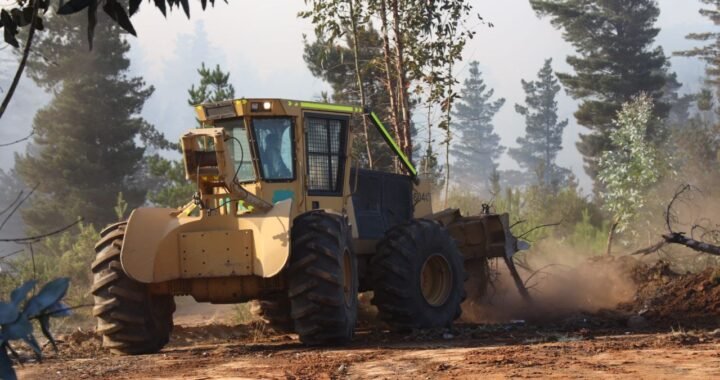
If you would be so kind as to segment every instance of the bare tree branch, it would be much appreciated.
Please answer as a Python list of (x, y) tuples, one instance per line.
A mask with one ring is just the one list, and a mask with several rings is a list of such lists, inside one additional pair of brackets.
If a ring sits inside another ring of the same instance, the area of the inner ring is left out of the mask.
[(43, 234), (29, 237), (19, 238), (4, 238), (0, 239), (0, 242), (8, 242), (25, 243), (29, 243), (38, 241), (48, 237), (54, 235), (61, 233), (82, 222), (83, 218), (79, 218), (78, 220), (70, 224), (56, 230)]
[(13, 256), (20, 253), (24, 252), (24, 249), (20, 249), (0, 257), (0, 260), (4, 260), (5, 259)]
[(22, 138), (11, 142), (0, 144), (0, 147), (4, 147), (12, 145), (28, 140), (33, 136), (35, 132), (34, 129), (30, 132), (30, 134), (25, 137)]
[(720, 246), (716, 246), (705, 242), (695, 240), (684, 236), (684, 233), (672, 233), (663, 235), (663, 238), (669, 243), (681, 244), (694, 250), (708, 254), (720, 256)]
[(632, 255), (647, 255), (656, 252), (667, 245), (669, 243), (663, 239), (655, 244), (651, 245), (651, 246), (640, 249), (637, 250), (629, 254)]
[(0, 215), (4, 214), (6, 212), (12, 208), (15, 204), (22, 196), (24, 192), (22, 189), (21, 191), (19, 191), (17, 196), (16, 197), (6, 208), (1, 211), (0, 210)]
[(517, 236), (517, 239), (522, 239), (529, 234), (534, 231), (543, 228), (551, 227), (560, 225), (562, 224), (564, 219), (561, 219), (559, 222), (546, 224), (541, 225), (533, 227), (530, 229), (521, 234), (521, 235)]
[(9, 220), (24, 202), (32, 195), (39, 185), (40, 184), (36, 184), (27, 195), (18, 202), (17, 201), (15, 205), (0, 225), (0, 229), (1, 231)]
[(36, 27), (36, 21), (39, 5), (39, 0), (34, 0), (32, 16), (30, 22), (28, 35), (21, 60), (12, 82), (0, 107), (0, 117), (1, 119), (16, 89), (25, 68), (32, 43)]
[(698, 229), (703, 230), (703, 237), (710, 235), (714, 236), (720, 236), (720, 231), (712, 231), (696, 224), (691, 227), (691, 237), (687, 237), (684, 232), (674, 232), (671, 220), (674, 220), (673, 206), (680, 196), (688, 191), (693, 190), (692, 186), (688, 184), (681, 185), (673, 196), (666, 209), (665, 216), (668, 233), (662, 235), (664, 241), (646, 249), (640, 250), (640, 254), (651, 248), (655, 248), (655, 252), (667, 244), (680, 244), (699, 252), (720, 256), (720, 246), (697, 240), (694, 237), (694, 231)]

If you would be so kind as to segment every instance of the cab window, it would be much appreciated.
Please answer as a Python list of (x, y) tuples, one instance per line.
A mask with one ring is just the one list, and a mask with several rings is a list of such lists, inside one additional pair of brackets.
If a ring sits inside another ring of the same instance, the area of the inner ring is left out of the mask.
[(248, 134), (243, 119), (237, 119), (220, 121), (216, 122), (216, 126), (224, 128), (229, 133), (231, 137), (227, 144), (231, 152), (231, 156), (233, 160), (234, 169), (237, 174), (235, 178), (237, 182), (252, 182), (256, 180), (256, 177), (252, 161), (252, 155), (248, 138)]
[(253, 131), (258, 154), (261, 177), (267, 181), (289, 181), (295, 178), (293, 159), (293, 124), (291, 118), (281, 117), (276, 118), (256, 118), (252, 119)]
[(342, 193), (343, 170), (345, 158), (344, 154), (345, 144), (345, 131), (347, 120), (319, 117), (306, 116), (305, 121), (307, 164), (308, 190), (311, 195), (337, 195)]

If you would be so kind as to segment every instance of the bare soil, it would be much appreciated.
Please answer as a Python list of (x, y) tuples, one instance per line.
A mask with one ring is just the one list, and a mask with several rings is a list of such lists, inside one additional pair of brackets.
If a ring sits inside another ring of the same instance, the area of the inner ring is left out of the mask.
[(28, 351), (19, 352), (26, 361), (19, 371), (20, 379), (234, 379), (251, 378), (274, 379), (310, 379), (401, 378), (424, 379), (525, 378), (639, 378), (654, 379), (699, 378), (720, 378), (720, 279), (715, 271), (681, 275), (673, 272), (663, 263), (648, 266), (637, 263), (623, 263), (622, 270), (638, 285), (635, 294), (616, 307), (588, 311), (582, 309), (541, 315), (535, 310), (524, 319), (491, 324), (473, 323), (458, 324), (451, 329), (441, 329), (401, 334), (388, 331), (376, 323), (361, 323), (353, 343), (344, 347), (304, 347), (294, 335), (276, 333), (258, 322), (234, 325), (228, 315), (235, 310), (227, 307), (204, 308), (184, 304), (180, 309), (171, 343), (159, 354), (138, 356), (114, 356), (103, 350), (99, 338), (91, 329), (79, 330), (60, 337), (59, 354), (49, 350), (43, 363), (35, 363)]
[(276, 379), (413, 378), (535, 378), (558, 377), (589, 378), (607, 377), (658, 378), (717, 378), (720, 374), (720, 331), (627, 333), (617, 330), (598, 331), (598, 335), (586, 329), (562, 331), (532, 326), (500, 325), (484, 326), (462, 325), (453, 332), (436, 331), (404, 335), (368, 330), (360, 331), (353, 345), (337, 348), (310, 348), (302, 346), (294, 336), (261, 331), (262, 327), (251, 324), (235, 326), (215, 325), (177, 328), (171, 344), (159, 354), (139, 356), (117, 356), (108, 354), (100, 348), (100, 340), (92, 333), (74, 333), (64, 338), (59, 355), (50, 353), (43, 363), (26, 363), (19, 373), (20, 379), (228, 379), (253, 378)]

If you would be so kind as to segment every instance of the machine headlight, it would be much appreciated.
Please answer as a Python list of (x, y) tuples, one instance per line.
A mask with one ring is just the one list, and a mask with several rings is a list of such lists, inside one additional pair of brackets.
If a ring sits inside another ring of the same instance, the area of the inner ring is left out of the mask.
[(251, 112), (270, 112), (272, 109), (272, 102), (270, 101), (266, 101), (262, 102), (252, 102), (251, 105)]

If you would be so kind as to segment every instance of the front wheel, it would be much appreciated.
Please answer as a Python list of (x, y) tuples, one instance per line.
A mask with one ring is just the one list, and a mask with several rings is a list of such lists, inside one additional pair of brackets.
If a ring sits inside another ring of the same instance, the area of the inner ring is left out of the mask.
[(370, 273), (374, 291), (372, 303), (378, 307), (380, 318), (398, 331), (418, 328), (448, 327), (461, 313), (460, 305), (465, 298), (464, 284), (466, 277), (463, 265), (463, 257), (447, 230), (435, 221), (421, 219), (417, 219), (391, 228), (377, 246), (377, 251), (371, 261)]
[(126, 275), (120, 263), (120, 254), (125, 231), (126, 223), (119, 223), (110, 226), (101, 232), (101, 238), (95, 246), (96, 258), (91, 267), (93, 274), (93, 285), (91, 291), (94, 297), (93, 314), (97, 321), (97, 332), (103, 336), (103, 346), (115, 353), (124, 354), (146, 354), (158, 352), (168, 343), (173, 326), (172, 315), (175, 309), (173, 296), (159, 296), (150, 294), (145, 284), (133, 280)]
[(350, 241), (350, 229), (345, 218), (339, 215), (316, 210), (298, 216), (294, 221), (291, 233), (292, 246), (288, 280), (289, 284), (288, 296), (291, 304), (291, 315), (296, 332), (303, 343), (312, 345), (327, 344), (341, 344), (349, 342), (352, 338), (357, 318), (358, 286), (358, 279), (356, 258), (351, 250)]

